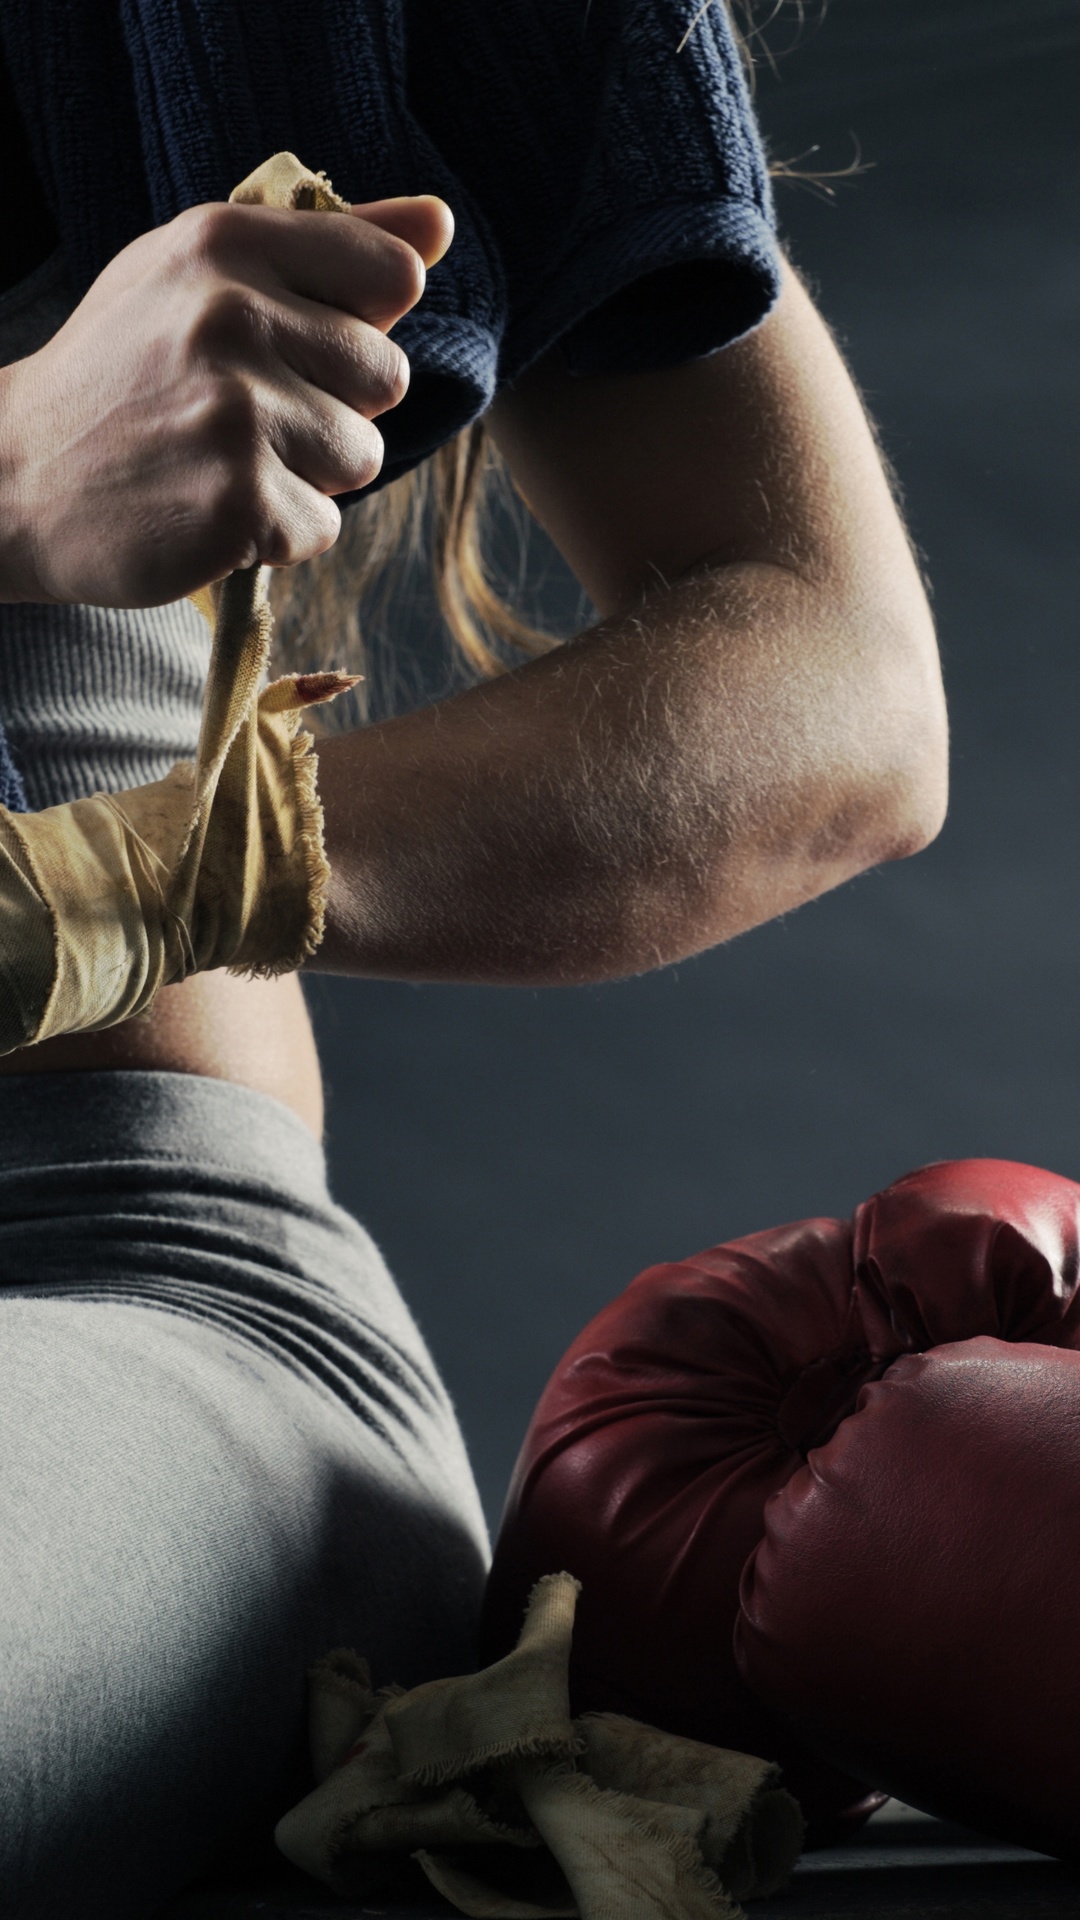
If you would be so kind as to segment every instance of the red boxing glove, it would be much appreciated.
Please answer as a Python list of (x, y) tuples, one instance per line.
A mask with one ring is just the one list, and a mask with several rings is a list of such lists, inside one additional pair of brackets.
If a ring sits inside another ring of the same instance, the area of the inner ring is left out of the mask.
[(1080, 1537), (1080, 1353), (978, 1338), (903, 1359), (861, 1394), (857, 1410), (768, 1506), (765, 1538), (745, 1569), (735, 1641), (739, 1666), (759, 1696), (796, 1721), (817, 1748), (911, 1803), (1047, 1852), (1080, 1854), (1080, 1665), (1076, 1658), (1076, 1544)]
[[(1080, 1416), (1080, 1364), (1044, 1348), (1080, 1346), (1077, 1258), (1080, 1186), (1036, 1170), (1001, 1162), (958, 1162), (921, 1170), (865, 1204), (852, 1225), (822, 1219), (762, 1233), (643, 1275), (575, 1341), (543, 1394), (514, 1475), (487, 1596), (486, 1656), (512, 1645), (531, 1580), (563, 1566), (582, 1579), (572, 1676), (576, 1707), (619, 1709), (676, 1731), (779, 1759), (820, 1840), (866, 1812), (868, 1785), (1022, 1835), (1035, 1833), (1009, 1797), (1021, 1764), (1016, 1714), (991, 1742), (986, 1723), (998, 1661), (997, 1620), (1023, 1618), (1046, 1587), (1038, 1629), (1064, 1658), (1067, 1519), (1055, 1567), (1029, 1564), (1008, 1610), (991, 1597), (1024, 1557), (1014, 1532), (1034, 1505), (1055, 1514), (1072, 1432), (1080, 1470), (1080, 1421), (1064, 1422), (1061, 1407), (1075, 1368)], [(937, 1524), (958, 1544), (948, 1564), (955, 1613), (970, 1621), (967, 1673), (984, 1694), (980, 1731), (969, 1743), (952, 1716), (967, 1710), (952, 1637), (942, 1658), (950, 1668), (939, 1717), (919, 1718), (913, 1700), (937, 1689), (936, 1591), (927, 1562)], [(952, 1475), (958, 1428), (975, 1416), (938, 1417), (959, 1380), (983, 1382), (979, 1474)], [(1056, 1466), (1039, 1481), (1035, 1453), (1015, 1446), (1025, 1391)], [(947, 1779), (974, 1782), (962, 1801), (921, 1760), (960, 1753)], [(993, 1422), (995, 1366), (1012, 1368), (1000, 1435)], [(1030, 1807), (1042, 1807), (1061, 1754), (1035, 1771)], [(991, 1476), (996, 1438), (1017, 1461), (1009, 1476)], [(984, 1489), (965, 1535), (953, 1507)], [(757, 1553), (744, 1588), (746, 1612), (733, 1647), (743, 1567)], [(893, 1363), (945, 1343), (952, 1349), (934, 1360), (906, 1359), (877, 1387)], [(862, 1556), (870, 1554), (866, 1606), (860, 1606)], [(1002, 1790), (995, 1800), (990, 1761), (995, 1753)], [(891, 1561), (885, 1548), (892, 1538), (909, 1542)], [(891, 1473), (892, 1446), (910, 1467)], [(1015, 1663), (1017, 1704), (1027, 1682)]]

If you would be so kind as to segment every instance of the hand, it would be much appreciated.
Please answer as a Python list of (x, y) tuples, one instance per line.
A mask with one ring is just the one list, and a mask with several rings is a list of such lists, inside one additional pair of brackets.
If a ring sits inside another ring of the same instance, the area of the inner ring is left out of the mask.
[(387, 333), (422, 295), (426, 271), (451, 243), (453, 219), (443, 201), (421, 196), (355, 206), (351, 218), (215, 203), (194, 208), (131, 243), (106, 267), (60, 332), (40, 351), (0, 373), (0, 599), (131, 607), (163, 604), (255, 562), (286, 566), (329, 549), (340, 531), (340, 513), (329, 496), (368, 485), (380, 471), (383, 445), (374, 419), (404, 398), (409, 363)]

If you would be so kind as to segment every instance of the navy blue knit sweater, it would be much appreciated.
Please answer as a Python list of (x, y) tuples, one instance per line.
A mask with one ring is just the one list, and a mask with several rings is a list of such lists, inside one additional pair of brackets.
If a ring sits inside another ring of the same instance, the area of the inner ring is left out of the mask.
[(353, 200), (418, 190), (440, 192), (456, 213), (457, 237), (418, 308), (395, 329), (414, 369), (408, 399), (379, 425), (388, 445), (383, 481), (412, 465), (483, 410), (496, 390), (557, 342), (572, 373), (631, 370), (672, 363), (713, 351), (752, 327), (772, 305), (777, 284), (768, 181), (737, 51), (721, 0), (704, 10), (684, 42), (700, 0), (32, 0), (1, 0), (0, 25), (14, 83), (77, 292), (136, 234), (195, 203), (219, 198), (273, 151), (289, 147)]

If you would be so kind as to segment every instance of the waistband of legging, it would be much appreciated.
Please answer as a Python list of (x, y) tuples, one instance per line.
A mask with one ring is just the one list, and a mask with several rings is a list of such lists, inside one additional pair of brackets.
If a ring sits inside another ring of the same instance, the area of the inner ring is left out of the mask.
[(298, 1199), (319, 1208), (329, 1204), (323, 1148), (302, 1120), (277, 1099), (231, 1082), (192, 1074), (138, 1070), (97, 1070), (0, 1076), (0, 1177), (34, 1168), (131, 1162), (204, 1168), (245, 1183), (286, 1188)]

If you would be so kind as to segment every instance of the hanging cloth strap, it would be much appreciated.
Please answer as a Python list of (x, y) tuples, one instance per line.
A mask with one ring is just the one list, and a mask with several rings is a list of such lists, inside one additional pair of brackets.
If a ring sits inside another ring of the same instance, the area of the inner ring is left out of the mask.
[[(261, 978), (297, 970), (322, 939), (328, 878), (311, 735), (299, 727), (302, 711), (355, 685), (355, 677), (333, 672), (288, 676), (260, 689), (269, 657), (272, 625), (260, 568), (253, 566), (191, 597), (215, 626), (196, 760), (177, 764), (163, 780), (112, 795), (103, 793), (31, 814), (0, 813), (0, 1053), (65, 1033), (99, 1030), (149, 1010), (160, 987), (218, 967)], [(232, 200), (327, 212), (347, 210), (322, 176), (310, 173), (292, 154), (276, 154), (235, 190)]]

